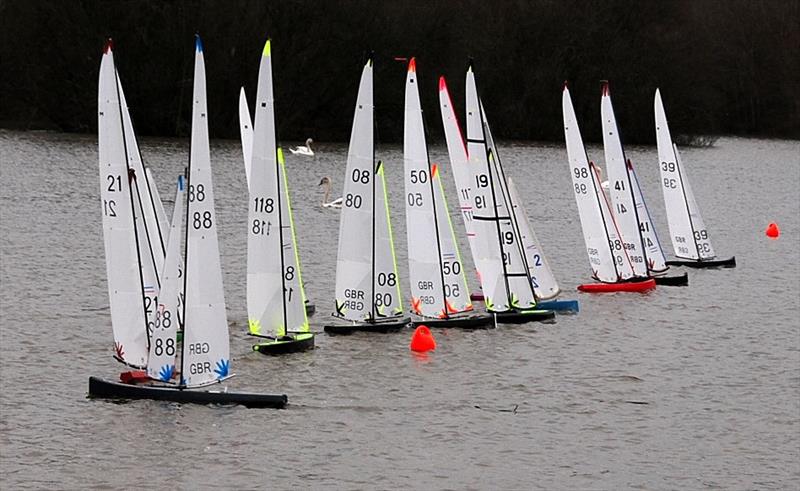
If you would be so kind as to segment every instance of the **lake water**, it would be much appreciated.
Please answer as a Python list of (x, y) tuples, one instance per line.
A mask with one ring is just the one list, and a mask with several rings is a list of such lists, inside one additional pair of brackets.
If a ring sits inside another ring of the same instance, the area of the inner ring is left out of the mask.
[[(182, 488), (513, 489), (797, 489), (800, 484), (800, 142), (722, 138), (711, 148), (683, 148), (683, 158), (718, 255), (737, 257), (737, 269), (689, 271), (690, 287), (661, 287), (648, 294), (579, 295), (574, 288), (590, 275), (563, 144), (505, 143), (499, 149), (508, 175), (513, 177), (566, 299), (580, 299), (580, 315), (558, 317), (557, 324), (533, 324), (480, 331), (436, 330), (437, 350), (423, 357), (409, 352), (410, 330), (388, 335), (317, 336), (317, 350), (276, 359), (251, 351), (245, 323), (246, 185), (238, 141), (213, 141), (212, 159), (234, 372), (228, 388), (288, 394), (290, 405), (284, 411), (185, 405), (147, 401), (120, 403), (85, 399), (89, 375), (114, 379), (122, 367), (113, 360), (100, 211), (96, 136), (0, 131), (0, 239), (2, 246), (0, 349), (0, 486), (4, 489)], [(309, 298), (318, 306), (311, 327), (318, 330), (332, 308), (339, 213), (321, 207), (320, 177), (331, 176), (337, 198), (341, 189), (347, 146), (319, 144), (317, 158), (287, 156), (303, 274)], [(144, 139), (142, 151), (164, 198), (173, 196), (173, 181), (187, 163), (188, 141)], [(380, 146), (376, 153), (386, 164), (401, 273), (407, 271), (401, 146)], [(668, 236), (654, 147), (629, 147), (662, 240)], [(431, 159), (442, 163), (451, 206), (456, 200), (445, 147), (431, 147)], [(767, 240), (763, 229), (775, 220), (784, 232), (779, 240)], [(460, 219), (455, 219), (463, 254), (468, 254)], [(602, 161), (602, 148), (593, 145), (589, 156)], [(409, 279), (402, 273), (406, 298)]]

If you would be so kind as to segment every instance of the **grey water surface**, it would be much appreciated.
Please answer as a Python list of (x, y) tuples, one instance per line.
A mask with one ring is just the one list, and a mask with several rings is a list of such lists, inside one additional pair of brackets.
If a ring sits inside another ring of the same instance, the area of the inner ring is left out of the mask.
[[(722, 137), (712, 148), (682, 148), (686, 169), (718, 255), (737, 257), (737, 269), (689, 270), (690, 287), (661, 287), (649, 294), (579, 294), (574, 288), (590, 276), (563, 144), (503, 143), (499, 151), (508, 176), (513, 177), (563, 291), (562, 298), (580, 300), (581, 314), (558, 317), (556, 324), (532, 324), (479, 331), (436, 330), (437, 350), (423, 357), (409, 352), (410, 330), (388, 335), (318, 336), (316, 350), (273, 359), (252, 351), (246, 332), (245, 279), (247, 191), (239, 142), (213, 141), (212, 160), (234, 373), (228, 389), (288, 394), (290, 403), (285, 411), (199, 406), (147, 401), (121, 403), (86, 399), (89, 375), (114, 379), (123, 368), (113, 360), (101, 219), (96, 136), (0, 131), (0, 316), (0, 489), (106, 489), (111, 487), (189, 489), (798, 489), (800, 478), (800, 142)], [(318, 306), (311, 327), (318, 331), (332, 308), (339, 212), (321, 207), (320, 177), (333, 178), (333, 198), (340, 196), (347, 145), (318, 144), (316, 157), (286, 156), (307, 296)], [(188, 159), (188, 140), (143, 139), (142, 152), (166, 201), (174, 196), (174, 182)], [(401, 146), (383, 146), (375, 154), (385, 162), (404, 294), (408, 291)], [(628, 147), (663, 243), (670, 248), (654, 147)], [(445, 147), (432, 146), (431, 159), (441, 164), (451, 208), (457, 203)], [(461, 221), (451, 209), (465, 262), (470, 261)], [(784, 232), (778, 241), (766, 239), (763, 229), (774, 220)], [(591, 146), (589, 156), (602, 162), (602, 148)]]

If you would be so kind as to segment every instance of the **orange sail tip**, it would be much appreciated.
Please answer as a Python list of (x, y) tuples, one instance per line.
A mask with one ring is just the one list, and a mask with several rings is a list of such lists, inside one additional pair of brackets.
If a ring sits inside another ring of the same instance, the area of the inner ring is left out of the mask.
[(103, 51), (104, 54), (108, 54), (109, 52), (113, 50), (113, 42), (112, 38), (108, 38), (104, 46)]
[(436, 349), (436, 343), (434, 338), (428, 327), (424, 325), (420, 325), (415, 330), (412, 336), (410, 344), (410, 350), (417, 352), (424, 352), (431, 351)]
[(609, 96), (609, 85), (607, 80), (603, 80), (602, 82), (601, 80), (601, 86), (602, 96)]
[(566, 79), (563, 83), (562, 90), (568, 90), (568, 82)]
[(409, 72), (416, 72), (416, 66), (415, 57), (412, 57), (409, 62), (408, 69)]
[(432, 163), (431, 168), (431, 176), (432, 178), (436, 178), (438, 173), (438, 164), (436, 163)]
[(447, 90), (447, 88), (445, 78), (444, 76), (440, 76), (439, 81), (439, 91), (446, 90)]

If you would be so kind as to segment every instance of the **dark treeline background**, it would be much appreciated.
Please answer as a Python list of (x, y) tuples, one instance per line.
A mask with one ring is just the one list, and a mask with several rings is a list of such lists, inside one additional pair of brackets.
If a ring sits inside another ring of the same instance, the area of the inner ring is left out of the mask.
[(346, 0), (340, 1), (128, 1), (0, 0), (0, 126), (22, 128), (44, 128), (75, 132), (96, 132), (96, 90), (100, 56), (105, 37), (114, 37), (117, 64), (138, 133), (145, 135), (187, 135), (190, 118), (194, 33), (201, 33), (205, 47), (211, 132), (214, 137), (238, 138), (238, 87), (245, 85), (252, 107), (260, 53), (265, 39), (271, 36), (279, 135), (283, 139), (347, 140), (364, 53), (375, 51), (375, 98), (379, 140), (399, 141), (402, 137), (405, 64), (394, 58), (415, 56), (430, 137), (440, 140), (442, 132), (438, 104), (438, 75), (446, 75), (457, 109), (463, 110), (464, 69), (469, 56), (474, 58), (480, 93), (497, 136), (512, 139), (562, 141), (561, 86), (568, 79), (586, 140), (600, 140), (600, 79), (610, 79), (618, 121), (628, 142), (654, 143), (653, 92), (660, 86), (674, 133), (729, 134), (800, 137), (800, 0), (665, 0), (406, 1)]

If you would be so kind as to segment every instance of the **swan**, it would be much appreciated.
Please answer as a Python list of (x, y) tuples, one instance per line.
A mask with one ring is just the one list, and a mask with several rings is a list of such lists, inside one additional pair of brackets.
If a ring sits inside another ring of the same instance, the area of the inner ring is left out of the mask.
[(311, 156), (315, 155), (311, 148), (311, 144), (314, 141), (310, 138), (308, 138), (305, 143), (305, 146), (299, 146), (293, 149), (290, 148), (290, 150), (293, 154)]
[(337, 209), (342, 207), (342, 196), (330, 202), (328, 202), (330, 192), (331, 182), (330, 178), (326, 176), (321, 179), (319, 186), (325, 186), (325, 193), (321, 205), (326, 208), (337, 208)]

